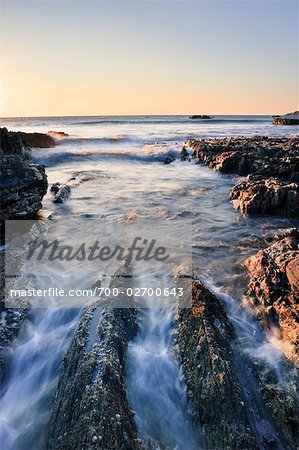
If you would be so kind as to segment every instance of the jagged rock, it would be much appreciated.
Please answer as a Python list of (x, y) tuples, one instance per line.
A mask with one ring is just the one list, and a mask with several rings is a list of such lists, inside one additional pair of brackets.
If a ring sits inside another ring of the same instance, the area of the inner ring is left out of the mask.
[(240, 181), (238, 184), (234, 186), (230, 193), (230, 199), (234, 208), (239, 209), (242, 214), (257, 215), (268, 215), (282, 215), (288, 217), (294, 217), (299, 218), (299, 182), (287, 183), (277, 178), (265, 178), (261, 176), (249, 175), (246, 180)]
[(282, 339), (278, 341), (281, 349), (287, 357), (299, 366), (299, 312), (298, 308), (299, 292), (299, 231), (296, 229), (291, 229), (278, 236), (276, 241), (263, 250), (245, 260), (244, 265), (248, 272), (249, 276), (248, 293), (253, 303), (256, 307), (257, 315), (269, 330), (274, 324), (280, 329)]
[(281, 116), (278, 115), (272, 116), (272, 121), (274, 124), (281, 125), (299, 125), (299, 111), (294, 111), (296, 112), (285, 114), (287, 115)]
[(68, 198), (71, 192), (71, 190), (70, 186), (62, 184), (58, 182), (57, 182), (52, 185), (50, 190), (54, 195), (53, 203), (64, 203)]
[[(46, 449), (51, 450), (87, 450), (91, 449), (132, 450), (140, 448), (135, 423), (127, 399), (125, 384), (125, 360), (128, 343), (137, 334), (137, 312), (132, 298), (122, 295), (127, 307), (118, 307), (120, 298), (113, 297), (106, 300), (106, 306), (100, 310), (96, 307), (88, 308), (81, 320), (78, 328), (64, 360), (47, 434)], [(117, 288), (124, 291), (130, 282), (130, 278), (120, 278), (116, 277), (110, 285), (110, 289)], [(91, 335), (96, 336), (95, 343)]]
[(234, 173), (242, 175), (255, 174), (263, 175), (269, 177), (276, 176), (283, 179), (294, 181), (299, 180), (299, 138), (272, 138), (255, 136), (251, 138), (244, 137), (220, 139), (216, 138), (195, 140), (193, 139), (185, 141), (185, 146), (189, 148), (193, 151), (193, 156), (214, 170), (218, 170), (224, 173)]
[(41, 148), (50, 148), (55, 146), (55, 143), (54, 138), (47, 134), (35, 132), (33, 133), (19, 132), (21, 135), (23, 142), (28, 146), (34, 148), (36, 147)]
[(35, 164), (30, 164), (26, 161), (29, 154), (28, 146), (24, 142), (20, 133), (10, 132), (5, 128), (0, 128), (0, 159), (1, 163), (0, 182), (0, 186), (1, 220), (29, 217), (37, 213), (42, 207), (42, 199), (47, 191), (47, 177), (43, 166)]
[[(247, 448), (254, 449), (258, 447), (245, 407), (245, 401), (238, 377), (231, 346), (231, 342), (234, 336), (234, 331), (221, 304), (215, 296), (198, 281), (192, 281), (192, 307), (181, 308), (179, 303), (175, 337), (175, 346), (185, 379), (190, 398), (190, 402), (193, 409), (198, 415), (206, 443), (206, 448), (221, 449), (242, 449)], [(184, 287), (185, 296), (190, 285)]]

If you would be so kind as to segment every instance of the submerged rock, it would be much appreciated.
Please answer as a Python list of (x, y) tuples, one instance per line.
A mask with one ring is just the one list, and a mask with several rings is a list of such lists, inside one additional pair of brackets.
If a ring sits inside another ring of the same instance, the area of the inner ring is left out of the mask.
[(244, 265), (248, 272), (249, 276), (248, 293), (252, 301), (256, 308), (257, 315), (269, 331), (273, 325), (278, 327), (281, 333), (281, 338), (277, 342), (284, 354), (299, 367), (299, 312), (298, 308), (299, 292), (299, 232), (296, 228), (285, 231), (281, 236), (278, 236), (276, 241), (263, 250), (245, 260)]
[(265, 178), (261, 176), (250, 175), (247, 179), (240, 182), (234, 186), (230, 193), (230, 199), (234, 208), (239, 209), (242, 214), (257, 215), (263, 214), (280, 215), (288, 217), (294, 217), (299, 218), (299, 182), (287, 183), (277, 178)]
[(203, 431), (207, 449), (242, 449), (247, 448), (254, 449), (258, 447), (254, 432), (251, 427), (245, 406), (245, 400), (239, 380), (231, 346), (234, 335), (234, 331), (228, 318), (219, 300), (198, 281), (192, 281), (192, 308), (178, 306), (178, 314), (175, 340), (177, 353), (186, 382), (192, 408), (198, 415), (199, 421)]
[(0, 182), (0, 186), (1, 220), (20, 218), (25, 218), (36, 214), (42, 207), (42, 200), (47, 191), (47, 177), (43, 166), (36, 164), (29, 164), (27, 161), (29, 154), (29, 150), (20, 133), (10, 132), (5, 128), (0, 128), (0, 159), (1, 163)]
[[(84, 314), (68, 351), (64, 359), (51, 417), (48, 429), (46, 446), (47, 450), (76, 450), (91, 449), (132, 450), (140, 448), (134, 419), (128, 403), (125, 384), (125, 360), (128, 343), (137, 334), (137, 312), (132, 298), (121, 295), (128, 307), (118, 308), (120, 298), (114, 297), (106, 299), (104, 308), (95, 307), (89, 308)], [(131, 280), (128, 272), (128, 278), (117, 277), (111, 282), (110, 287), (125, 290)]]

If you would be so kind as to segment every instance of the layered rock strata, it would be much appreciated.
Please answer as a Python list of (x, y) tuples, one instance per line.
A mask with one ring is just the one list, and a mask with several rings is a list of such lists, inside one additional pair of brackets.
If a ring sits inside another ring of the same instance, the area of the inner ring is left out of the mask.
[[(47, 450), (70, 450), (96, 449), (133, 450), (140, 447), (133, 415), (128, 403), (125, 384), (125, 360), (128, 343), (137, 334), (137, 313), (132, 297), (121, 298), (113, 298), (106, 299), (104, 308), (95, 307), (86, 309), (69, 349), (64, 359), (48, 431), (46, 446)], [(117, 277), (111, 282), (110, 289), (117, 288), (124, 291), (131, 282), (129, 275), (128, 278)], [(128, 308), (118, 308), (119, 300), (128, 304)]]

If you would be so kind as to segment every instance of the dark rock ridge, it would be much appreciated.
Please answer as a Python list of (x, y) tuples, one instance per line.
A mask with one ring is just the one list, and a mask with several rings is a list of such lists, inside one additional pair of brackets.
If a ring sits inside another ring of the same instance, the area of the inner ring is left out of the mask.
[[(258, 445), (245, 408), (245, 401), (239, 381), (231, 347), (231, 342), (234, 336), (234, 331), (228, 319), (222, 306), (216, 297), (212, 294), (199, 282), (192, 281), (192, 308), (181, 308), (179, 302), (177, 324), (175, 338), (175, 346), (186, 383), (192, 408), (198, 415), (206, 443), (206, 448), (217, 449), (245, 448), (256, 449)], [(184, 291), (187, 296), (186, 289), (190, 289), (190, 284), (186, 285)]]
[(55, 142), (52, 136), (47, 134), (35, 132), (34, 133), (20, 132), (23, 142), (28, 146), (32, 148), (50, 148), (55, 146)]
[[(140, 447), (133, 415), (128, 403), (125, 385), (125, 360), (128, 343), (137, 334), (137, 313), (132, 297), (120, 299), (129, 306), (125, 308), (118, 308), (120, 298), (114, 298), (106, 299), (107, 306), (100, 308), (96, 306), (87, 309), (81, 320), (69, 349), (64, 359), (47, 435), (46, 450), (84, 450), (89, 449), (134, 450)], [(115, 278), (110, 284), (111, 290), (115, 287), (125, 290), (131, 278)]]
[(299, 229), (290, 229), (278, 236), (276, 241), (263, 250), (245, 260), (244, 264), (249, 274), (248, 294), (256, 308), (257, 315), (263, 322), (269, 331), (273, 325), (278, 327), (281, 333), (281, 339), (278, 340), (278, 344), (287, 357), (299, 367), (299, 312), (298, 308), (299, 292)]
[(287, 115), (282, 116), (276, 115), (272, 116), (272, 120), (273, 124), (280, 125), (299, 125), (299, 111), (294, 111), (296, 112), (285, 114)]
[(203, 120), (212, 119), (212, 116), (206, 115), (193, 115), (189, 117), (190, 119), (197, 120)]
[(28, 217), (33, 215), (41, 209), (42, 205), (42, 199), (47, 191), (47, 177), (43, 166), (35, 164), (30, 164), (26, 161), (29, 155), (29, 149), (24, 141), (21, 133), (10, 132), (5, 128), (0, 128), (0, 159), (1, 163), (0, 182), (1, 219), (3, 220)]
[(203, 162), (210, 168), (226, 173), (233, 173), (241, 175), (256, 174), (262, 175), (266, 177), (271, 177), (276, 176), (280, 178), (293, 181), (299, 180), (299, 138), (272, 138), (255, 136), (251, 138), (244, 137), (217, 139), (216, 138), (195, 140), (193, 139), (185, 141), (185, 146), (191, 150), (194, 156), (198, 161)]
[(242, 214), (255, 215), (280, 215), (290, 217), (299, 218), (299, 183), (295, 182), (289, 183), (283, 181), (277, 178), (267, 178), (257, 175), (249, 175), (246, 180), (241, 181), (233, 187), (230, 193), (230, 199), (234, 208), (239, 209)]
[[(192, 280), (192, 308), (180, 307), (182, 297), (178, 299), (178, 305), (176, 329), (174, 338), (175, 350), (178, 356), (186, 383), (192, 409), (197, 415), (204, 434), (206, 448), (218, 450), (227, 449), (290, 449), (297, 448), (299, 442), (298, 429), (298, 402), (295, 389), (291, 386), (295, 379), (291, 375), (291, 382), (286, 387), (277, 381), (276, 374), (257, 359), (251, 359), (238, 349), (238, 339), (221, 303), (200, 281)], [(189, 295), (190, 283), (180, 280), (180, 286), (184, 288), (185, 295)]]

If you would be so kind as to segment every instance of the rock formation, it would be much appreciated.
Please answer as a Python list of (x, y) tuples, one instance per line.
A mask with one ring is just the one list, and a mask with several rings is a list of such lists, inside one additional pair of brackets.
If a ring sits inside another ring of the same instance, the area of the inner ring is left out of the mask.
[[(104, 309), (98, 305), (87, 309), (83, 316), (69, 349), (64, 359), (49, 426), (46, 446), (47, 450), (79, 450), (88, 449), (134, 450), (140, 447), (132, 411), (130, 410), (126, 394), (124, 369), (126, 353), (128, 342), (137, 334), (137, 314), (132, 297), (123, 298), (128, 307), (124, 308), (118, 307), (120, 298), (113, 297), (106, 300)], [(125, 290), (127, 283), (131, 283), (129, 278), (116, 277), (109, 287)]]
[(246, 180), (241, 181), (234, 186), (230, 193), (230, 197), (233, 206), (243, 214), (254, 215), (281, 215), (287, 217), (292, 217), (299, 218), (299, 183), (295, 182), (291, 183), (287, 183), (277, 178), (267, 178), (257, 175), (249, 175)]
[[(291, 217), (298, 217), (299, 175), (299, 138), (272, 138), (256, 136), (252, 138), (241, 137), (237, 138), (187, 140), (183, 149), (189, 148), (194, 158), (211, 168), (226, 173), (235, 173), (243, 176), (250, 175), (246, 180), (240, 182), (232, 189), (230, 196), (233, 206), (239, 209), (244, 214), (273, 214)], [(181, 152), (181, 157), (185, 156)]]
[(212, 449), (239, 448), (249, 448), (254, 449), (258, 447), (245, 407), (245, 401), (237, 374), (237, 369), (234, 363), (231, 342), (234, 336), (234, 331), (221, 304), (216, 297), (212, 294), (199, 282), (193, 280), (192, 287), (192, 308), (181, 308), (179, 303), (175, 343), (180, 363), (186, 382), (192, 408), (198, 415), (199, 421), (203, 430), (206, 447)]
[(43, 166), (35, 164), (29, 164), (27, 160), (29, 153), (29, 149), (24, 142), (21, 133), (8, 132), (6, 128), (0, 128), (0, 143), (1, 179), (0, 183), (1, 193), (0, 199), (1, 205), (1, 216), (2, 220), (18, 218), (23, 218), (31, 216), (38, 212), (42, 206), (42, 199), (47, 190), (47, 177)]
[(280, 125), (299, 125), (299, 111), (294, 111), (296, 112), (285, 114), (287, 115), (281, 116), (278, 115), (272, 116), (272, 120), (273, 124)]
[[(299, 422), (297, 418), (299, 410), (296, 392), (291, 385), (294, 381), (294, 376), (289, 386), (283, 386), (276, 380), (276, 374), (259, 360), (250, 358), (241, 351), (236, 333), (220, 301), (200, 281), (192, 280), (192, 303), (191, 308), (186, 307), (184, 297), (178, 298), (178, 307), (174, 347), (180, 363), (187, 387), (191, 406), (197, 417), (203, 432), (206, 448), (217, 449), (249, 449), (262, 448), (269, 449), (296, 448), (299, 443), (298, 428)], [(185, 295), (189, 296), (190, 284), (182, 279), (178, 286), (183, 287)]]
[(244, 176), (250, 174), (257, 174), (269, 177), (276, 176), (283, 179), (294, 181), (299, 180), (299, 138), (272, 138), (256, 136), (252, 138), (241, 137), (235, 138), (187, 140), (184, 145), (193, 152), (193, 156), (214, 170), (218, 170), (224, 173), (234, 173)]
[(23, 141), (26, 145), (32, 148), (50, 148), (55, 146), (55, 142), (52, 136), (47, 134), (35, 132), (33, 133), (21, 132), (19, 132)]
[(299, 231), (296, 229), (290, 229), (277, 236), (277, 240), (263, 250), (260, 250), (257, 254), (247, 259), (244, 263), (249, 275), (248, 293), (255, 307), (258, 316), (269, 330), (274, 324), (280, 330), (282, 339), (277, 342), (286, 356), (299, 366), (299, 310), (298, 306), (299, 294)]

